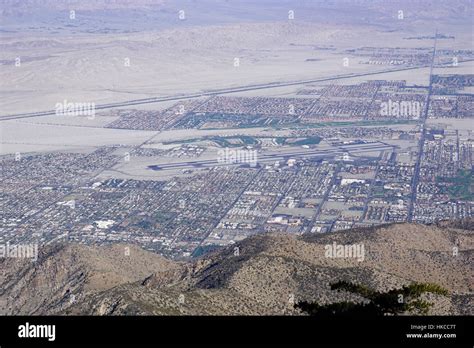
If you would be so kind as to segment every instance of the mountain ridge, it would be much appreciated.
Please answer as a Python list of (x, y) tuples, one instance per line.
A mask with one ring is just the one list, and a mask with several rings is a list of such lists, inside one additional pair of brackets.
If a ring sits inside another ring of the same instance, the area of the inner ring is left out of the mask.
[[(328, 234), (307, 234), (298, 236), (276, 233), (253, 236), (231, 246), (211, 253), (189, 262), (172, 261), (134, 246), (120, 245), (105, 246), (55, 245), (42, 250), (36, 263), (24, 260), (4, 259), (0, 261), (0, 269), (5, 269), (4, 275), (0, 277), (0, 312), (7, 315), (25, 314), (158, 315), (299, 315), (292, 305), (301, 300), (327, 304), (340, 301), (364, 302), (360, 295), (331, 290), (331, 284), (340, 281), (353, 282), (381, 291), (395, 289), (415, 282), (434, 283), (448, 290), (450, 295), (446, 297), (427, 294), (434, 305), (430, 314), (474, 314), (474, 276), (472, 271), (474, 244), (473, 224), (471, 220), (430, 226), (402, 223), (344, 231)], [(354, 257), (327, 257), (326, 249), (334, 245), (364, 245), (365, 256), (363, 262)]]

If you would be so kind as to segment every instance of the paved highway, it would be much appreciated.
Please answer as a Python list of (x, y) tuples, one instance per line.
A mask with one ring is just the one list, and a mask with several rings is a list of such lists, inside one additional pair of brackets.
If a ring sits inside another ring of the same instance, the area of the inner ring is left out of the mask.
[[(210, 96), (228, 94), (246, 91), (274, 88), (320, 82), (328, 81), (381, 74), (393, 72), (411, 70), (429, 67), (429, 65), (422, 65), (424, 66), (397, 68), (356, 74), (354, 73), (323, 78), (285, 82), (276, 82), (264, 84), (252, 85), (230, 88), (212, 90), (199, 93), (181, 94), (170, 96), (146, 98), (114, 103), (100, 104), (95, 106), (96, 110), (110, 109), (114, 108), (145, 104), (154, 103), (158, 103), (168, 101), (175, 101)], [(42, 116), (55, 115), (57, 111), (53, 110), (39, 112), (27, 113), (0, 116), (0, 121), (16, 119), (27, 118)]]
[(435, 36), (431, 63), (430, 67), (429, 78), (429, 83), (428, 94), (427, 99), (422, 118), (423, 122), (421, 128), (421, 134), (418, 146), (418, 154), (417, 159), (415, 165), (414, 174), (411, 186), (412, 189), (411, 194), (410, 202), (408, 207), (408, 211), (407, 218), (409, 223), (413, 221), (414, 210), (417, 194), (417, 188), (419, 180), (420, 170), (426, 133), (425, 129), (426, 123), (428, 116), (430, 100), (432, 94), (432, 90), (433, 72), (436, 53), (437, 41), (437, 37), (438, 31), (436, 30)]

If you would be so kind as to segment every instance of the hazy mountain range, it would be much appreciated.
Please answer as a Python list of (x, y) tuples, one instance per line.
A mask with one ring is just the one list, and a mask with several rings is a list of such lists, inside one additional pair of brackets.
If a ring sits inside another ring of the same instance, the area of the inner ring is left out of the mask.
[[(403, 11), (406, 18), (410, 18), (412, 24), (404, 23), (403, 26), (412, 25), (417, 21), (428, 21), (439, 20), (441, 24), (449, 23), (458, 25), (472, 21), (472, 2), (468, 0), (447, 1), (439, 0), (398, 0), (394, 1), (376, 0), (305, 0), (298, 1), (288, 0), (175, 0), (63, 0), (0, 0), (0, 16), (3, 26), (12, 25), (16, 28), (26, 29), (27, 25), (40, 25), (50, 24), (56, 27), (62, 23), (67, 27), (72, 27), (68, 17), (69, 10), (77, 11), (77, 23), (84, 29), (92, 26), (119, 27), (137, 30), (151, 30), (176, 25), (183, 26), (185, 21), (190, 25), (196, 25), (226, 23), (237, 23), (251, 21), (287, 21), (289, 10), (294, 11), (295, 18), (305, 21), (344, 24), (372, 24), (384, 27), (392, 19), (397, 17), (398, 11)], [(186, 12), (186, 21), (177, 20), (180, 9)], [(396, 25), (393, 29), (401, 29)]]

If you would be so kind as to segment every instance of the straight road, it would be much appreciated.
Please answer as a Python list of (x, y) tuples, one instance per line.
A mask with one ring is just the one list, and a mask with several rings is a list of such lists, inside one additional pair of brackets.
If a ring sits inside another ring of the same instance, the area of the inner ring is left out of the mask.
[(415, 165), (415, 169), (413, 178), (412, 183), (412, 190), (410, 199), (410, 203), (408, 208), (408, 212), (407, 216), (408, 222), (412, 222), (414, 213), (414, 206), (416, 201), (417, 193), (417, 188), (419, 181), (421, 162), (422, 161), (424, 145), (426, 134), (425, 127), (426, 129), (426, 122), (428, 115), (430, 100), (432, 93), (433, 71), (436, 53), (437, 41), (437, 29), (436, 31), (434, 41), (433, 52), (429, 76), (429, 81), (428, 94), (427, 98), (426, 103), (422, 117), (421, 134), (418, 147), (418, 154), (417, 159)]
[[(353, 73), (323, 78), (285, 82), (277, 82), (262, 84), (244, 86), (206, 91), (200, 93), (182, 94), (171, 96), (146, 98), (114, 103), (100, 104), (95, 106), (96, 110), (112, 109), (114, 108), (170, 101), (174, 101), (190, 99), (201, 97), (206, 97), (218, 95), (230, 94), (240, 92), (265, 89), (276, 88), (290, 86), (302, 85), (310, 83), (329, 81), (381, 74), (402, 71), (419, 69), (429, 67), (427, 64), (422, 66), (410, 67), (383, 70), (379, 71), (361, 73), (357, 74)], [(0, 121), (34, 117), (55, 115), (57, 111), (53, 110), (52, 110), (38, 112), (16, 114), (10, 115), (0, 115)], [(469, 59), (462, 62), (470, 61)]]

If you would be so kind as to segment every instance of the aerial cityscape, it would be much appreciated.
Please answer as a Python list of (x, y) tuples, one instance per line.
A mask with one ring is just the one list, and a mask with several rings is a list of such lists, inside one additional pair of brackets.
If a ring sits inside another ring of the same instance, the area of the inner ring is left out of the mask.
[[(0, 41), (0, 159), (1, 163), (0, 284), (0, 315), (332, 315), (339, 310), (364, 315), (474, 315), (474, 279), (472, 252), (474, 245), (474, 86), (473, 3), (469, 0), (325, 1), (117, 0), (77, 1), (1, 0), (0, 5), (1, 32)], [(393, 308), (383, 303), (384, 296), (392, 296)], [(394, 296), (406, 296), (397, 305)]]

